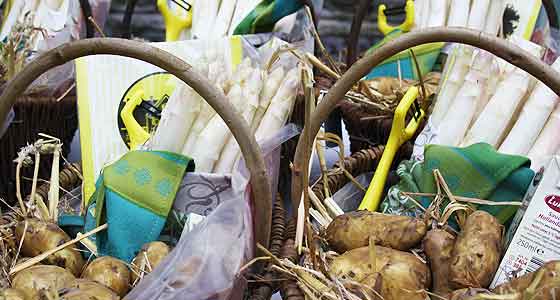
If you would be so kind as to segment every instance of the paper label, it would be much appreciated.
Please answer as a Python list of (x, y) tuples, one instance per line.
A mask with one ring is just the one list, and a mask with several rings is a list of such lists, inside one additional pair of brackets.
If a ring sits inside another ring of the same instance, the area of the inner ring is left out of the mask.
[(547, 262), (560, 259), (560, 189), (557, 184), (560, 177), (560, 157), (556, 157), (551, 162), (545, 172), (541, 182), (529, 203), (527, 210), (517, 229), (501, 263), (493, 282), (491, 288), (527, 273), (536, 271)]

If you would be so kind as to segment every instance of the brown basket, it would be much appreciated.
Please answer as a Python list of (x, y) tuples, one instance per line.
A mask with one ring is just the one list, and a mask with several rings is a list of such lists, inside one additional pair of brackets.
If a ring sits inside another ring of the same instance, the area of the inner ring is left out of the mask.
[[(44, 133), (61, 139), (63, 144), (62, 153), (66, 157), (69, 153), (72, 140), (78, 125), (76, 95), (70, 94), (59, 100), (55, 96), (48, 97), (33, 95), (27, 95), (19, 98), (14, 106), (15, 118), (10, 126), (0, 141), (0, 155), (3, 159), (0, 162), (0, 197), (12, 204), (16, 202), (15, 193), (15, 165), (13, 161), (22, 147), (37, 140), (39, 133)], [(42, 159), (39, 170), (39, 178), (48, 179), (51, 173), (52, 159)], [(30, 193), (31, 185), (28, 180), (22, 180), (22, 194)], [(33, 178), (33, 168), (22, 168), (22, 177)]]
[[(327, 95), (312, 114), (310, 123), (306, 125), (300, 137), (295, 154), (292, 176), (292, 206), (297, 208), (304, 188), (303, 170), (307, 170), (310, 159), (309, 155), (311, 147), (309, 137), (315, 136), (318, 132), (322, 123), (337, 106), (340, 101), (351, 88), (372, 69), (390, 57), (412, 47), (428, 43), (439, 42), (450, 42), (466, 44), (483, 49), (496, 55), (518, 67), (523, 69), (541, 81), (560, 96), (560, 74), (547, 65), (523, 50), (502, 39), (479, 32), (467, 29), (451, 28), (435, 28), (406, 34), (383, 46), (355, 63), (339, 80), (330, 90)], [(302, 291), (290, 291), (295, 296), (284, 298), (293, 300), (301, 299)], [(309, 200), (305, 198), (305, 206), (306, 216), (310, 205)]]
[[(81, 186), (82, 182), (82, 175), (81, 165), (77, 163), (72, 163), (64, 167), (59, 174), (59, 187), (63, 192), (61, 198), (59, 202), (59, 209), (60, 205), (64, 206), (64, 203), (68, 203), (67, 198), (72, 190)], [(50, 187), (50, 183), (46, 182), (45, 183), (38, 185), (36, 189), (36, 193), (34, 199), (41, 199), (43, 203), (47, 203), (48, 198), (48, 194)], [(25, 200), (29, 200), (31, 196), (29, 193)]]
[[(225, 97), (226, 96), (205, 78), (199, 75), (184, 61), (164, 51), (145, 43), (121, 39), (110, 39), (94, 38), (62, 45), (39, 56), (31, 62), (7, 84), (0, 98), (0, 119), (4, 120), (18, 98), (32, 82), (48, 70), (80, 57), (103, 54), (108, 55), (117, 55), (139, 59), (159, 67), (165, 70), (190, 86), (207, 101), (210, 105), (225, 121), (239, 145), (251, 176), (252, 204), (254, 215), (255, 249), (258, 242), (268, 248), (270, 238), (272, 210), (271, 194), (263, 157), (256, 141), (246, 123)], [(3, 158), (9, 161), (13, 158)]]
[[(345, 170), (355, 177), (365, 173), (375, 171), (383, 154), (384, 146), (369, 147), (356, 152), (342, 160), (342, 164)], [(341, 163), (339, 162), (333, 166), (332, 171), (327, 173), (327, 179), (329, 191), (332, 195), (341, 189), (352, 180), (342, 172), (337, 172), (340, 168)], [(395, 157), (392, 169), (398, 165), (402, 160), (408, 158), (412, 153), (412, 144), (405, 144), (399, 150)], [(319, 180), (313, 187), (312, 190), (317, 197), (322, 201), (326, 198), (323, 180)], [(387, 181), (393, 182), (394, 176), (392, 179)]]

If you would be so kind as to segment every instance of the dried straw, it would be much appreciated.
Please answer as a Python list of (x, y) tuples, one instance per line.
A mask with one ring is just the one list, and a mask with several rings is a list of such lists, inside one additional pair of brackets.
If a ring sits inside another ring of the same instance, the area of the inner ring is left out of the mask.
[(82, 235), (80, 235), (74, 239), (45, 252), (26, 261), (22, 263), (17, 265), (10, 270), (9, 274), (12, 275), (22, 270), (32, 266), (38, 263), (54, 253), (59, 251), (84, 239), (103, 230), (107, 229), (108, 225), (104, 224)]

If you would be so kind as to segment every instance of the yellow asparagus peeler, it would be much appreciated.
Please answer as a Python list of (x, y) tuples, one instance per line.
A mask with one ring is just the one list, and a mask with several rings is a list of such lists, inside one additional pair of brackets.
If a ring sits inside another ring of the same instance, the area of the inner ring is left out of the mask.
[(185, 29), (192, 27), (192, 12), (193, 8), (191, 4), (184, 0), (172, 0), (180, 9), (175, 10), (170, 7), (167, 0), (157, 0), (157, 6), (161, 13), (164, 19), (164, 23), (166, 28), (166, 40), (167, 42), (179, 40), (181, 32)]
[[(358, 210), (363, 210), (376, 211), (381, 201), (381, 198), (389, 171), (398, 150), (404, 143), (413, 137), (426, 113), (419, 107), (417, 100), (419, 92), (418, 87), (410, 87), (400, 102), (396, 109), (388, 142), (378, 165), (371, 183)], [(408, 125), (405, 125), (407, 114), (413, 106), (414, 114)]]
[(380, 5), (378, 9), (378, 27), (381, 32), (386, 36), (390, 33), (398, 30), (401, 32), (409, 32), (412, 28), (414, 24), (415, 11), (414, 2), (415, 1), (409, 0), (406, 3), (405, 10), (406, 16), (404, 22), (398, 26), (395, 27), (388, 24), (387, 19), (385, 12), (387, 8), (384, 4)]
[(135, 108), (141, 104), (143, 100), (144, 92), (143, 90), (138, 90), (133, 96), (132, 98), (127, 101), (123, 109), (121, 110), (120, 115), (122, 119), (126, 129), (129, 135), (130, 141), (129, 145), (130, 149), (135, 149), (139, 146), (143, 144), (150, 138), (150, 134), (144, 130), (142, 126), (137, 122), (133, 115)]
[(145, 77), (134, 83), (125, 94), (123, 98), (124, 105), (119, 114), (127, 136), (129, 149), (137, 149), (137, 147), (144, 144), (150, 137), (150, 131), (152, 131), (147, 124), (147, 120), (143, 120), (144, 126), (135, 118), (135, 111), (138, 107), (142, 109), (159, 120), (163, 106), (174, 90), (176, 81), (174, 77), (167, 73), (156, 73)]

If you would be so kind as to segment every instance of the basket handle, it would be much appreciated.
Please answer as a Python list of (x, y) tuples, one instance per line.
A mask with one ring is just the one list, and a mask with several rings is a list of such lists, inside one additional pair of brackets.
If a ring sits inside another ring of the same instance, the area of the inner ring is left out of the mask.
[[(311, 117), (310, 123), (306, 124), (300, 136), (296, 149), (292, 171), (292, 178), (291, 197), (294, 209), (298, 208), (303, 189), (303, 169), (307, 171), (312, 147), (304, 137), (312, 137), (316, 136), (323, 122), (335, 108), (337, 104), (349, 90), (375, 67), (387, 59), (409, 48), (424, 44), (438, 42), (450, 42), (471, 45), (490, 52), (527, 72), (545, 84), (560, 97), (560, 74), (534, 56), (506, 40), (477, 31), (464, 28), (452, 27), (441, 27), (404, 34), (370, 53), (352, 65), (350, 69), (333, 85), (326, 96), (318, 105)], [(305, 204), (306, 214), (310, 206), (307, 200)]]
[(223, 92), (216, 87), (207, 79), (199, 74), (186, 62), (167, 52), (145, 43), (129, 40), (114, 38), (93, 38), (65, 44), (43, 53), (23, 68), (5, 87), (0, 97), (0, 120), (4, 120), (17, 99), (26, 89), (29, 85), (41, 75), (51, 69), (80, 57), (103, 54), (108, 55), (116, 55), (138, 59), (152, 64), (161, 68), (180, 79), (194, 89), (222, 118), (238, 143), (251, 175), (252, 198), (254, 209), (254, 226), (255, 241), (268, 248), (271, 226), (272, 202), (272, 196), (264, 161), (263, 156), (257, 143), (246, 122), (226, 98)]

